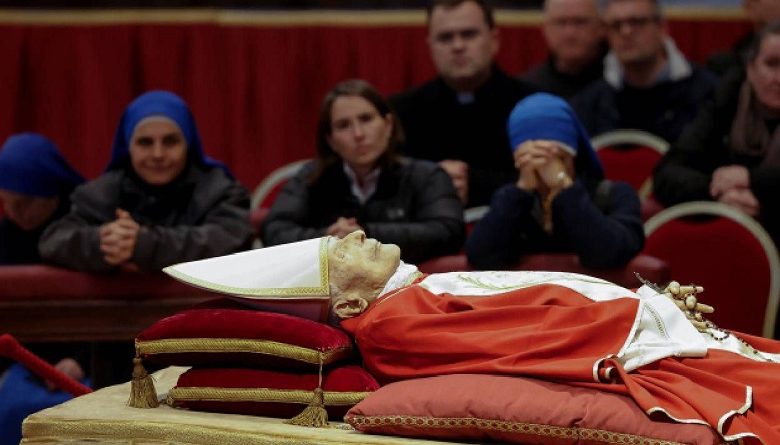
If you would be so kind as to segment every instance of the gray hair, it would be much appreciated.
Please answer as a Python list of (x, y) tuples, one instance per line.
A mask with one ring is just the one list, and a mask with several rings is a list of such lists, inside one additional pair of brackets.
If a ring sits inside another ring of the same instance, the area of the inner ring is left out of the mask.
[(600, 14), (603, 15), (605, 11), (610, 4), (619, 2), (624, 1), (644, 1), (648, 2), (652, 4), (655, 10), (655, 15), (659, 18), (663, 17), (663, 12), (661, 3), (657, 0), (598, 0), (597, 4), (598, 8)]

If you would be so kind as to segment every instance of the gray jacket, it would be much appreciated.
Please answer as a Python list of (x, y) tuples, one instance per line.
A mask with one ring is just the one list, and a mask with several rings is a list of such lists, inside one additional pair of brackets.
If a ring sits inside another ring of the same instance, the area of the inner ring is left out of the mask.
[(77, 188), (71, 196), (72, 204), (70, 213), (50, 225), (40, 238), (39, 248), (42, 259), (67, 267), (85, 271), (99, 272), (112, 270), (116, 267), (106, 263), (100, 250), (99, 226), (116, 219), (115, 213), (118, 207), (128, 211), (141, 226), (132, 260), (141, 270), (155, 271), (172, 264), (232, 253), (249, 247), (253, 233), (248, 216), (249, 197), (245, 189), (220, 168), (205, 168), (190, 166), (187, 172), (173, 183), (162, 188), (151, 188), (125, 170), (113, 170)]

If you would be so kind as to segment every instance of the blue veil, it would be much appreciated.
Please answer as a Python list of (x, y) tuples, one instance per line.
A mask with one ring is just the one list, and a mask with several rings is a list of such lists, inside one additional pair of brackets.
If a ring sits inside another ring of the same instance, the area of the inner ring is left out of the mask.
[(221, 167), (231, 178), (232, 175), (224, 164), (208, 157), (204, 154), (201, 140), (192, 114), (185, 101), (178, 96), (168, 91), (150, 91), (139, 96), (128, 105), (121, 118), (114, 137), (111, 158), (105, 171), (122, 168), (129, 157), (129, 146), (135, 128), (140, 121), (151, 116), (164, 116), (175, 122), (182, 132), (187, 144), (187, 150), (188, 161), (198, 165), (212, 167)]
[(588, 175), (598, 180), (602, 179), (604, 174), (602, 166), (590, 142), (590, 138), (573, 110), (565, 100), (557, 96), (547, 93), (535, 93), (519, 101), (511, 112), (507, 122), (507, 131), (513, 152), (519, 144), (529, 140), (549, 140), (561, 142), (576, 151), (575, 164), (580, 175), (585, 169)]
[(31, 196), (44, 197), (51, 197), (61, 195), (67, 195), (78, 185), (85, 181), (82, 176), (71, 167), (60, 153), (54, 143), (42, 135), (34, 133), (20, 133), (9, 137), (0, 149), (0, 188)]

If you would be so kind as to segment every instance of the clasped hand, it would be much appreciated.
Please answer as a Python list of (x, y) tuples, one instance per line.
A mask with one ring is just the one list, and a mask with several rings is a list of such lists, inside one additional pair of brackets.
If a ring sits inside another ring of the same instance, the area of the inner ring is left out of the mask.
[(712, 179), (710, 183), (710, 194), (714, 199), (737, 209), (750, 216), (755, 217), (759, 215), (760, 209), (760, 205), (757, 199), (750, 189), (750, 181), (749, 172), (746, 167), (737, 165), (729, 165), (718, 168), (713, 172)]
[(343, 217), (339, 217), (336, 222), (330, 225), (326, 230), (326, 235), (342, 238), (347, 235), (357, 230), (364, 230), (357, 222), (356, 218), (352, 217), (348, 218)]
[(515, 150), (514, 155), (515, 167), (521, 172), (516, 186), (527, 191), (536, 191), (542, 194), (555, 193), (569, 186), (572, 180), (566, 172), (566, 166), (563, 160), (565, 156), (571, 156), (555, 143), (550, 141), (531, 140), (523, 143)]
[(127, 211), (120, 209), (116, 209), (116, 220), (102, 225), (99, 230), (100, 242), (100, 249), (106, 262), (112, 265), (126, 266), (132, 268), (130, 261), (132, 258), (140, 229), (140, 225), (133, 219)]

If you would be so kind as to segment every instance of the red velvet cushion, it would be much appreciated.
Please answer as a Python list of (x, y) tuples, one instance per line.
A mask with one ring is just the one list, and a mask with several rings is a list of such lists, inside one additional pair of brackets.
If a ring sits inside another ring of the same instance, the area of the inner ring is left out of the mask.
[[(291, 418), (301, 412), (312, 399), (314, 390), (318, 384), (318, 376), (317, 372), (304, 374), (279, 372), (255, 369), (198, 369), (192, 368), (180, 376), (176, 387), (169, 392), (169, 400), (173, 406), (189, 408), (195, 410), (256, 415), (272, 417)], [(357, 366), (350, 365), (332, 369), (324, 375), (322, 387), (324, 394), (325, 406), (331, 420), (341, 420), (348, 409), (379, 388), (378, 384), (368, 372)]]
[(347, 413), (345, 420), (358, 430), (369, 433), (424, 438), (477, 441), (490, 440), (529, 444), (650, 444), (673, 443), (705, 445), (722, 443), (717, 433), (707, 426), (671, 423), (659, 420), (652, 420), (628, 397), (596, 390), (518, 377), (460, 374), (402, 381), (390, 384), (370, 395)]
[(136, 351), (145, 361), (163, 365), (234, 365), (242, 367), (260, 366), (265, 368), (272, 367), (280, 369), (319, 369), (320, 355), (325, 366), (351, 355), (351, 340), (344, 332), (326, 324), (284, 314), (229, 307), (232, 303), (220, 303), (223, 307), (201, 307), (184, 311), (160, 320), (136, 336)]

